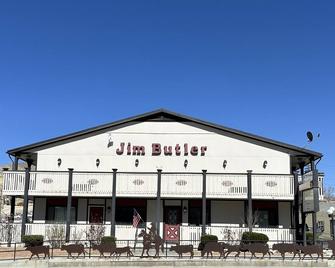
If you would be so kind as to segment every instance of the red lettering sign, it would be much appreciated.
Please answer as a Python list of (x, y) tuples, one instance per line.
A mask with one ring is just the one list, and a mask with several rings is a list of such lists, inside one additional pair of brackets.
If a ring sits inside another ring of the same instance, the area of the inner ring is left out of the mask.
[(153, 156), (157, 156), (161, 154), (161, 145), (158, 143), (153, 143), (152, 146), (152, 154)]
[[(182, 147), (181, 148), (180, 144), (176, 144), (174, 147), (170, 145), (165, 145), (163, 146), (159, 143), (152, 143), (152, 156), (159, 156), (162, 154), (162, 150), (165, 156), (170, 156), (174, 155), (179, 156), (183, 154), (184, 156), (188, 156), (190, 154), (193, 156), (197, 156), (199, 155), (204, 156), (207, 150), (207, 146), (203, 146), (199, 147), (194, 145), (190, 147), (190, 151), (189, 148), (188, 143), (184, 143)], [(136, 155), (140, 156), (141, 155), (145, 156), (145, 146), (141, 145), (133, 145), (129, 142), (128, 141), (126, 148), (124, 142), (121, 142), (119, 146), (116, 150), (116, 154), (119, 155), (127, 154), (128, 155)]]

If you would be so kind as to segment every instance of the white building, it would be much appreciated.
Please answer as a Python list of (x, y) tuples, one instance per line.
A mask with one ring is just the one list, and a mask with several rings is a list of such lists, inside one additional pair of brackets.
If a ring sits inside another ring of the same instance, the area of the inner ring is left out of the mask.
[[(256, 231), (266, 233), (272, 240), (292, 240), (295, 234), (294, 228), (299, 224), (299, 207), (296, 192), (298, 188), (298, 175), (293, 175), (296, 170), (300, 171), (321, 157), (320, 153), (254, 135), (164, 110), (152, 112), (14, 149), (8, 151), (9, 155), (15, 158), (12, 171), (4, 171), (3, 194), (13, 197), (24, 197), (26, 208), (28, 200), (34, 200), (33, 221), (29, 224), (23, 216), (22, 228), (25, 234), (45, 234), (46, 230), (56, 223), (66, 226), (68, 238), (72, 238), (75, 231), (83, 230), (91, 224), (104, 224), (106, 234), (114, 234), (119, 239), (134, 239), (135, 231), (132, 225), (134, 207), (146, 223), (155, 222), (163, 236), (163, 224), (180, 225), (180, 240), (197, 240), (202, 232), (218, 235), (219, 239), (224, 239), (228, 229), (238, 237), (242, 232), (252, 227)], [(33, 168), (25, 172), (15, 170), (19, 159), (27, 162)]]

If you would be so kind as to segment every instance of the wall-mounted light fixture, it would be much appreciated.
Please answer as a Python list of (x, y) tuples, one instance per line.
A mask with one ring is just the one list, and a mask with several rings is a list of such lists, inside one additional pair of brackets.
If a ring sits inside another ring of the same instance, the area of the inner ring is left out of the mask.
[(96, 159), (96, 167), (99, 167), (100, 163), (100, 159)]
[(224, 160), (223, 163), (223, 168), (225, 169), (227, 165), (227, 160)]
[(183, 209), (183, 213), (187, 213), (187, 211), (188, 211), (186, 206), (184, 206)]
[(266, 159), (263, 163), (263, 168), (265, 169), (266, 168), (268, 164), (267, 160)]
[(135, 161), (135, 165), (137, 168), (139, 164), (139, 160), (137, 158)]
[(184, 161), (184, 167), (186, 168), (188, 165), (188, 160), (186, 158)]
[(59, 158), (58, 157), (57, 162), (58, 167), (60, 167), (62, 162), (61, 158)]

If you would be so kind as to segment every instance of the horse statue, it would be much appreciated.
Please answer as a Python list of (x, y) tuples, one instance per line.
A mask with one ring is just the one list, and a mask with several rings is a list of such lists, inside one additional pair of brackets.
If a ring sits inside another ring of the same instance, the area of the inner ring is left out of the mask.
[(150, 258), (149, 252), (150, 248), (154, 248), (156, 252), (154, 257), (158, 257), (159, 259), (159, 248), (161, 247), (162, 252), (164, 252), (164, 241), (155, 231), (155, 229), (153, 225), (152, 224), (152, 228), (149, 228), (149, 233), (148, 233), (144, 230), (142, 230), (138, 236), (139, 237), (143, 237), (143, 248), (141, 258), (143, 258), (144, 252), (145, 250), (148, 258), (149, 256)]

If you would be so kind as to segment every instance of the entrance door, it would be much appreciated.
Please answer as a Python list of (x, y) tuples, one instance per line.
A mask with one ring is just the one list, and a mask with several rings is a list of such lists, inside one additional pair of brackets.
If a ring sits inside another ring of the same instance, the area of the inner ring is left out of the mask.
[(166, 206), (164, 209), (164, 220), (165, 224), (174, 225), (181, 224), (182, 218), (181, 211), (181, 207), (179, 206)]
[(100, 206), (90, 206), (89, 213), (89, 223), (91, 223), (102, 224), (103, 222), (104, 211), (104, 207)]

